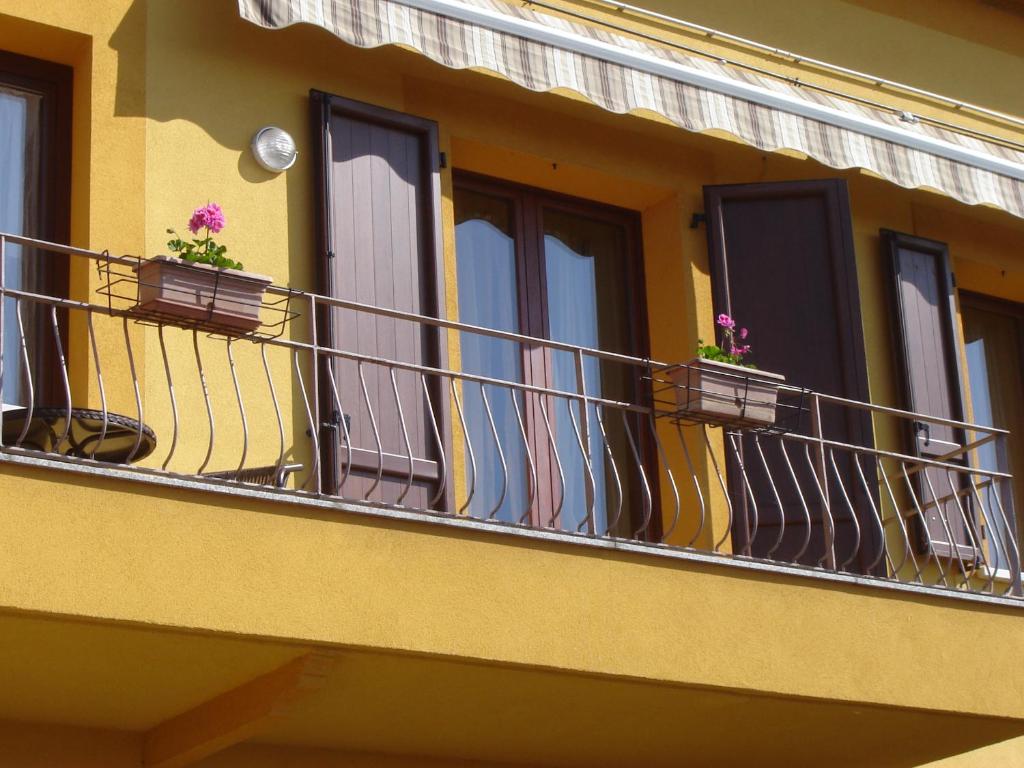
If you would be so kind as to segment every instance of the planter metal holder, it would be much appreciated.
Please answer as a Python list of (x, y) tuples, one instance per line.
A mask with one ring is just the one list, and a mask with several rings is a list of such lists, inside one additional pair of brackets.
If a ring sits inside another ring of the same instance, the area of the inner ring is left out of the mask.
[[(128, 316), (141, 325), (160, 326), (171, 326), (200, 332), (210, 336), (237, 339), (265, 340), (280, 337), (288, 323), (298, 317), (300, 313), (292, 307), (292, 299), (299, 292), (267, 284), (257, 306), (254, 302), (249, 308), (255, 316), (253, 327), (241, 327), (237, 324), (223, 321), (217, 307), (218, 292), (221, 288), (223, 271), (215, 270), (213, 293), (205, 310), (193, 311), (191, 316), (164, 307), (161, 302), (145, 301), (149, 295), (166, 288), (160, 284), (140, 277), (145, 271), (140, 272), (149, 259), (130, 256), (95, 263), (101, 281), (96, 293), (105, 297), (111, 315)], [(234, 278), (240, 274), (234, 270), (229, 270)]]
[[(721, 389), (701, 387), (702, 376), (707, 374), (695, 360), (690, 362), (649, 368), (648, 373), (656, 417), (685, 426), (703, 424), (721, 427), (728, 431), (768, 434), (783, 434), (799, 431), (810, 422), (804, 419), (809, 410), (811, 390), (782, 383), (773, 374), (729, 365), (727, 370), (715, 370), (715, 376), (731, 379), (731, 386), (740, 402), (739, 415), (733, 416), (709, 412), (700, 402), (706, 398), (722, 398)], [(769, 377), (778, 390), (773, 423), (761, 423), (746, 417), (748, 406), (759, 402), (755, 400)]]

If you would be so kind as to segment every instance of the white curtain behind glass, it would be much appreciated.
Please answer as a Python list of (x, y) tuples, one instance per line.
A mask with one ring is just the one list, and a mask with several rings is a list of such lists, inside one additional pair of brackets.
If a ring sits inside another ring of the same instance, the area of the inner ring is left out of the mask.
[[(553, 340), (591, 348), (600, 348), (598, 319), (597, 278), (594, 258), (577, 253), (556, 237), (547, 234), (544, 238), (550, 336)], [(584, 530), (587, 513), (586, 491), (589, 480), (577, 433), (582, 423), (582, 414), (577, 404), (572, 403), (571, 417), (567, 400), (556, 400), (557, 450), (565, 480), (565, 494), (560, 527), (566, 530)], [(589, 417), (591, 428), (589, 443), (590, 466), (595, 490), (594, 519), (595, 530), (603, 533), (607, 524), (604, 449), (596, 423), (596, 413), (591, 405)], [(554, 388), (569, 392), (579, 391), (574, 354), (563, 351), (552, 351)], [(601, 368), (599, 359), (584, 357), (585, 390), (588, 395), (601, 397)]]
[[(510, 522), (517, 521), (526, 511), (526, 488), (527, 466), (521, 432), (509, 389), (486, 384), (488, 402), (500, 444), (496, 441), (490, 425), (479, 385), (466, 381), (462, 388), (466, 431), (476, 470), (469, 513), (477, 517), (492, 517)], [(458, 274), (459, 316), (462, 322), (502, 331), (519, 332), (514, 240), (492, 224), (480, 219), (469, 219), (456, 226), (456, 246)], [(462, 371), (508, 381), (521, 381), (521, 353), (518, 343), (470, 333), (459, 335)], [(517, 393), (517, 402), (522, 414), (523, 398)]]

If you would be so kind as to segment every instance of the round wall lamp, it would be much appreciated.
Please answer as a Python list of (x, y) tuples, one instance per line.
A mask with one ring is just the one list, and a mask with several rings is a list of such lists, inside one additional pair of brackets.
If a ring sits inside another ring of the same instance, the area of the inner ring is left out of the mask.
[(297, 147), (291, 135), (282, 129), (275, 126), (267, 126), (257, 131), (252, 140), (251, 147), (256, 162), (265, 170), (276, 173), (282, 172), (292, 167), (297, 158)]

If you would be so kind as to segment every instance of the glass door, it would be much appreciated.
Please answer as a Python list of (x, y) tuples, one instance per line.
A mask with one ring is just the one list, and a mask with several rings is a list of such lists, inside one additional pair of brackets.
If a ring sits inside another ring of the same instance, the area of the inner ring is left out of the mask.
[[(1024, 502), (1024, 445), (1018, 437), (1024, 429), (1024, 375), (1022, 371), (1024, 343), (1022, 328), (1024, 321), (1024, 305), (961, 292), (961, 305), (973, 421), (981, 426), (991, 426), (1011, 430), (1011, 439), (1005, 443), (988, 443), (977, 450), (981, 469), (1006, 472), (1014, 474), (1014, 487), (1009, 489), (987, 484), (981, 491), (987, 514), (982, 522), (989, 549), (989, 560), (998, 571), (1007, 568), (1008, 537), (1016, 537), (1017, 526), (1014, 511), (1021, 509)], [(1006, 515), (1000, 514), (1000, 506)]]
[[(64, 67), (0, 52), (0, 232), (66, 242), (69, 177), (69, 115), (71, 70)], [(10, 296), (3, 303), (3, 332), (4, 370), (1, 402), (5, 410), (27, 405), (30, 388), (37, 402), (48, 400), (54, 389), (53, 329), (49, 310), (26, 299), (17, 304)], [(66, 259), (30, 251), (18, 244), (7, 243), (3, 265), (5, 288), (32, 292), (64, 294), (67, 286)], [(22, 349), (23, 335), (29, 364), (26, 371)]]
[[(0, 180), (0, 231), (23, 236), (37, 232), (39, 173), (40, 169), (39, 146), (39, 120), (41, 96), (0, 84)], [(3, 402), (5, 407), (27, 405), (27, 382), (20, 352), (20, 336), (14, 300), (6, 300), (4, 307), (4, 364)], [(31, 291), (38, 278), (20, 245), (10, 243), (6, 247), (4, 269), (5, 288)], [(31, 321), (26, 324), (31, 336), (37, 323)], [(24, 306), (22, 314), (22, 326), (26, 325), (25, 313), (32, 311)], [(36, 349), (36, 340), (30, 339), (30, 347)]]
[[(568, 393), (621, 402), (638, 402), (640, 372), (633, 367), (568, 350), (468, 333), (461, 334), (462, 369), (468, 373), (539, 388), (526, 392), (490, 383), (465, 383), (462, 389), (471, 494), (468, 510), (471, 515), (597, 534), (633, 535), (651, 515), (653, 493), (644, 501), (638, 499), (642, 461), (648, 450), (649, 427), (635, 414), (591, 402), (585, 407)], [(646, 348), (646, 333), (636, 298), (641, 277), (636, 214), (476, 177), (458, 177), (455, 196), (459, 315), (462, 322), (592, 349), (642, 357)]]

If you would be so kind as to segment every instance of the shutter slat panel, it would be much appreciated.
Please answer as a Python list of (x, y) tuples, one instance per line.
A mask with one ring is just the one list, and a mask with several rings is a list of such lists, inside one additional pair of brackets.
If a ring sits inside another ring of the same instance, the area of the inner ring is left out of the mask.
[[(952, 276), (947, 246), (943, 243), (894, 232), (882, 230), (882, 241), (891, 265), (894, 340), (904, 385), (905, 407), (922, 415), (963, 421), (964, 413), (960, 368), (960, 344), (955, 329), (955, 311)], [(972, 512), (968, 494), (958, 503), (952, 498), (953, 490), (963, 491), (961, 472), (951, 479), (945, 470), (932, 468), (922, 471), (914, 478), (914, 486), (924, 514), (924, 524), (918, 528), (921, 548), (930, 548), (939, 556), (952, 557), (954, 552), (963, 560), (973, 560), (976, 555), (969, 530)], [(963, 430), (921, 421), (913, 426), (907, 438), (909, 451), (918, 456), (936, 458), (960, 448), (964, 443)]]
[[(324, 158), (325, 210), (331, 224), (324, 229), (325, 250), (334, 254), (323, 269), (324, 291), (334, 297), (418, 314), (435, 315), (441, 302), (430, 288), (436, 285), (438, 200), (435, 180), (438, 151), (435, 124), (419, 118), (336, 97), (319, 95), (329, 105), (325, 111), (331, 155)], [(351, 472), (342, 495), (359, 499), (375, 483), (380, 462), (377, 439), (384, 454), (383, 479), (370, 499), (394, 504), (404, 491), (409, 473), (403, 418), (414, 460), (414, 483), (402, 504), (425, 508), (435, 491), (439, 464), (419, 374), (394, 370), (402, 411), (400, 417), (389, 369), (367, 364), (362, 367), (369, 403), (362, 390), (356, 362), (336, 359), (333, 372), (343, 409), (349, 420), (353, 452)], [(330, 340), (344, 350), (411, 363), (435, 366), (439, 361), (436, 333), (428, 337), (417, 324), (350, 310), (332, 309), (327, 327)], [(339, 427), (330, 452), (326, 475), (336, 484), (348, 458)], [(329, 392), (322, 392), (329, 414), (335, 407)]]

